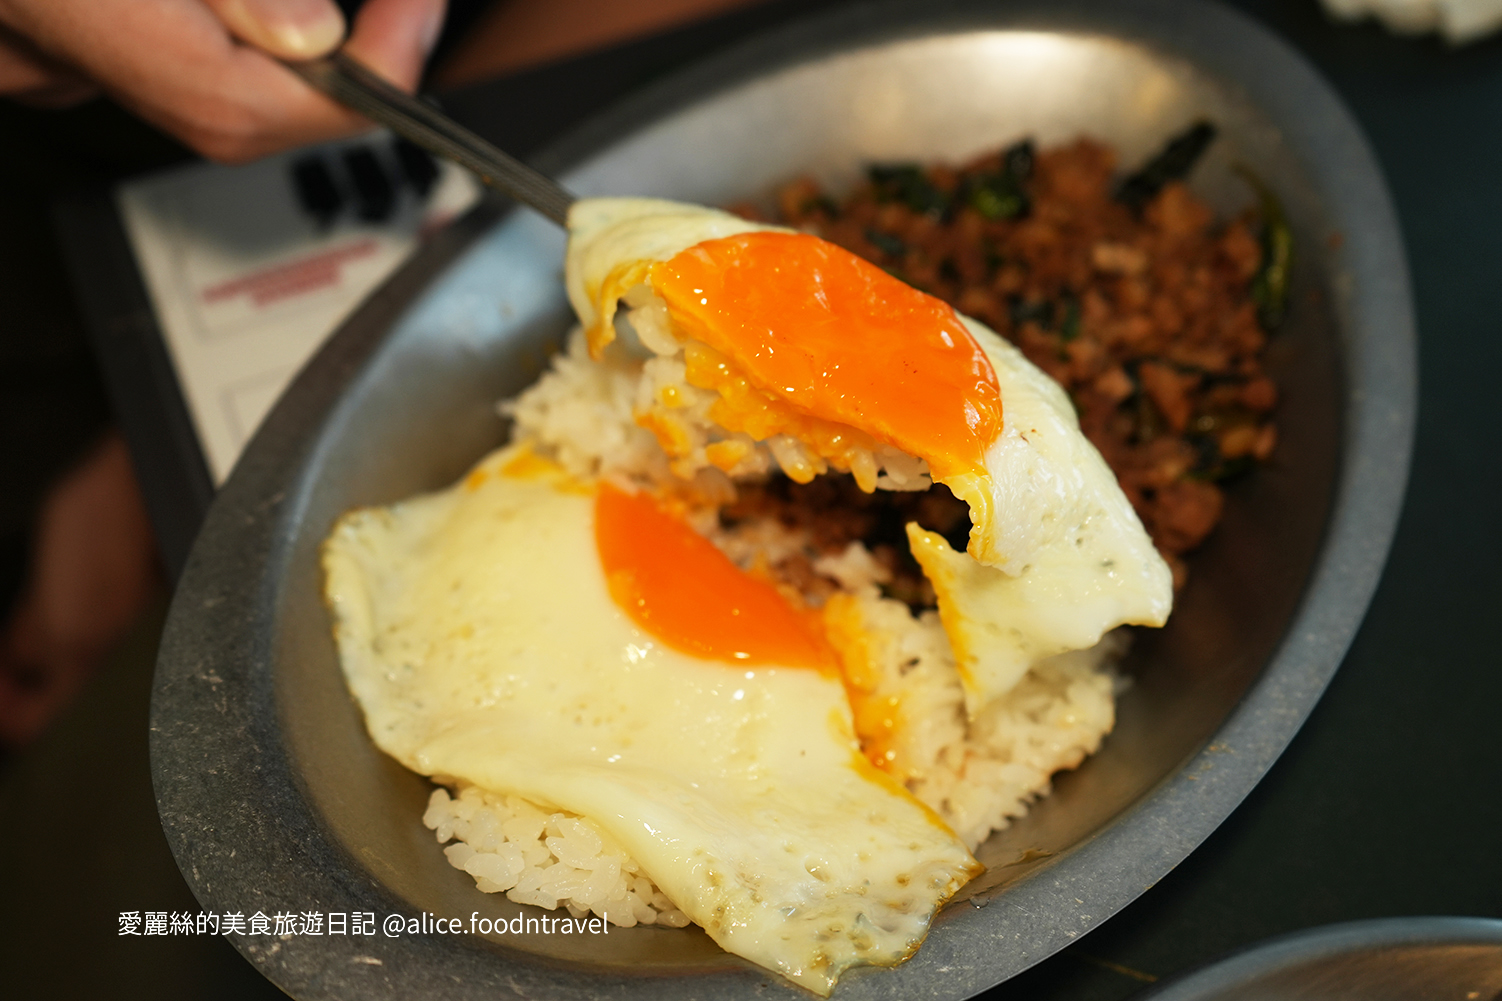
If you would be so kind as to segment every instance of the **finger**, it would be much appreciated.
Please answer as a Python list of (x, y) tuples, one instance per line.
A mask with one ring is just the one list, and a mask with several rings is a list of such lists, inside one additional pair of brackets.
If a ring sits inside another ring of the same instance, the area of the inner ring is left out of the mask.
[[(173, 130), (211, 158), (226, 162), (240, 162), (284, 148), (355, 133), (370, 126), (368, 121), (309, 88), (302, 80), (258, 51), (242, 48), (233, 54), (233, 72), (223, 79), (226, 86), (245, 100), (222, 115), (198, 116), (198, 125)], [(446, 5), (444, 0), (369, 0), (357, 18), (345, 50), (380, 75), (406, 90), (414, 89), (442, 26)]]
[[(211, 39), (181, 49), (179, 61), (172, 69), (147, 77), (134, 60), (104, 78), (108, 92), (128, 108), (172, 134), (212, 160), (228, 163), (243, 162), (287, 148), (354, 133), (366, 126), (363, 119), (310, 89), (299, 77), (261, 51), (235, 43), (224, 34), (217, 45)], [(205, 16), (218, 23), (205, 8)]]
[[(47, 0), (21, 9), (30, 19), (23, 27), (25, 36), (56, 60), (76, 66), (126, 106), (216, 161), (239, 162), (294, 146), (356, 132), (370, 124), (307, 87), (300, 78), (258, 49), (238, 42), (208, 0)], [(349, 51), (400, 86), (413, 87), (442, 24), (442, 0), (370, 0), (356, 21)], [(0, 11), (10, 17), (11, 0), (0, 0)]]
[(23, 93), (40, 88), (50, 86), (55, 83), (57, 74), (29, 53), (9, 44), (4, 37), (0, 35), (0, 94), (9, 95)]
[(341, 11), (329, 0), (204, 0), (235, 37), (278, 58), (304, 60), (324, 55), (338, 46), (345, 36), (345, 22)]
[(6, 95), (19, 103), (33, 107), (48, 110), (58, 110), (70, 108), (101, 96), (100, 89), (87, 81), (77, 80), (62, 80), (52, 84), (20, 93)]
[[(257, 52), (243, 52), (240, 62), (246, 81), (238, 89), (244, 93), (261, 95), (266, 103), (282, 109), (284, 115), (274, 129), (250, 130), (251, 135), (229, 136), (226, 143), (209, 134), (194, 141), (194, 145), (214, 158), (235, 163), (282, 148), (354, 133), (370, 126), (371, 122), (312, 90), (283, 67), (260, 59)], [(360, 11), (344, 50), (376, 73), (404, 90), (415, 91), (429, 55), (441, 31), (446, 10), (446, 0), (369, 0)]]
[(414, 91), (421, 77), (426, 61), (441, 32), (446, 12), (446, 0), (368, 0), (359, 13), (345, 51), (381, 76), (405, 90)]
[(0, 27), (0, 94), (20, 99), (29, 103), (42, 103), (70, 94), (80, 94), (91, 89), (88, 83), (67, 67), (42, 53), (24, 39)]

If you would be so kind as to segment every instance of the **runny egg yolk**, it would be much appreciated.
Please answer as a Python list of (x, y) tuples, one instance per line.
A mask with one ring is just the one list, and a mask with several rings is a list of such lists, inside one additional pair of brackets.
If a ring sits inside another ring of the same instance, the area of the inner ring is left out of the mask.
[(595, 539), (612, 598), (638, 625), (670, 647), (701, 658), (747, 665), (769, 665), (837, 672), (832, 653), (812, 616), (796, 609), (769, 583), (743, 571), (709, 541), (646, 494), (632, 494), (602, 483), (595, 504)]
[(987, 357), (949, 305), (906, 284), (842, 248), (806, 233), (750, 232), (697, 244), (651, 267), (650, 280), (679, 331), (736, 360), (738, 368), (764, 392), (778, 395), (808, 415), (858, 428), (886, 444), (927, 460), (936, 478), (983, 470), (986, 449), (1002, 430), (1002, 405), (996, 375)]

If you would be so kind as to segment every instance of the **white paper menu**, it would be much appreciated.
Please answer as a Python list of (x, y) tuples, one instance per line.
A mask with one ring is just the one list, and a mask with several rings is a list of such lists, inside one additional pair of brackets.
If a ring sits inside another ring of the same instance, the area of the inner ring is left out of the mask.
[[(480, 186), (467, 170), (442, 162), (425, 196), (404, 182), (387, 133), (381, 133), (282, 154), (237, 167), (195, 163), (120, 185), (115, 196), (215, 485), (225, 480), (247, 441), (290, 380), (324, 340), (382, 280), (407, 258), (426, 235), (473, 204)], [(363, 220), (345, 156), (367, 150), (393, 179), (389, 215), (381, 222)], [(328, 166), (342, 208), (321, 222), (299, 200), (291, 169), (314, 155)]]

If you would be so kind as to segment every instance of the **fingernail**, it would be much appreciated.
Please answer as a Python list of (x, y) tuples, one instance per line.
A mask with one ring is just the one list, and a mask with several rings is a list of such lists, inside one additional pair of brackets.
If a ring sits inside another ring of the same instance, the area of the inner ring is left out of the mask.
[(231, 30), (245, 41), (263, 48), (277, 56), (290, 59), (308, 59), (323, 55), (335, 48), (344, 37), (346, 27), (342, 12), (329, 0), (231, 0), (223, 6), (222, 12)]

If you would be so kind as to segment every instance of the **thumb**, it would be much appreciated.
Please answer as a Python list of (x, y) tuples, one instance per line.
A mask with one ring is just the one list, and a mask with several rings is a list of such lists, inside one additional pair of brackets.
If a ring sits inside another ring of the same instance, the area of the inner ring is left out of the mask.
[(235, 37), (276, 57), (294, 60), (311, 59), (328, 53), (343, 40), (346, 25), (343, 15), (331, 0), (204, 0)]

